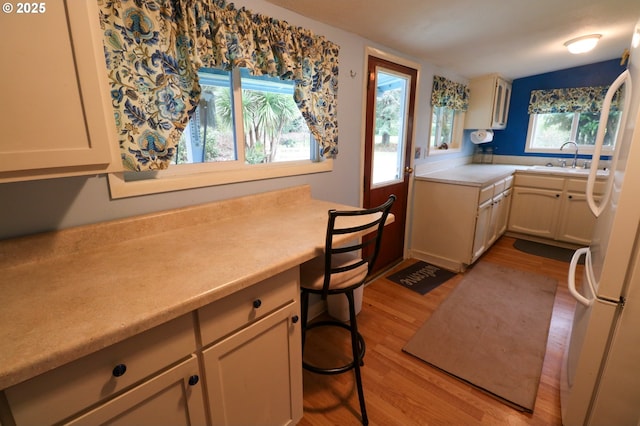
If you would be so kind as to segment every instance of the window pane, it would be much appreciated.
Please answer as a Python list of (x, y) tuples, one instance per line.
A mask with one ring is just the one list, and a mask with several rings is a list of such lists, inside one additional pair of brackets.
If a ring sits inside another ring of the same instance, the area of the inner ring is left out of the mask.
[(233, 113), (231, 93), (231, 72), (214, 69), (204, 69), (199, 72), (199, 77), (201, 88), (201, 95), (199, 105), (184, 131), (180, 140), (174, 161), (176, 164), (231, 161), (237, 160), (233, 122)]
[(534, 140), (531, 144), (532, 147), (539, 148), (559, 148), (564, 142), (572, 140), (571, 135), (572, 124), (574, 113), (550, 113), (546, 114), (536, 114), (534, 131), (533, 136)]
[[(576, 142), (581, 145), (595, 145), (595, 141), (598, 129), (600, 116), (596, 113), (580, 113), (578, 130), (576, 137)], [(620, 111), (611, 111), (607, 120), (603, 146), (612, 146), (615, 142), (617, 132), (619, 123), (620, 115)]]
[(434, 107), (432, 110), (432, 124), (430, 146), (439, 149), (449, 149), (452, 145), (452, 141), (454, 125), (454, 119), (455, 111), (445, 107)]
[(403, 75), (398, 75), (378, 70), (376, 77), (377, 84), (376, 91), (375, 130), (374, 140), (372, 182), (373, 185), (399, 180), (403, 177), (406, 110), (409, 79)]
[(293, 98), (294, 88), (294, 81), (265, 76), (253, 76), (245, 69), (241, 69), (242, 105), (245, 139), (245, 162), (249, 164), (255, 164), (302, 160), (309, 160), (311, 156), (311, 134)]

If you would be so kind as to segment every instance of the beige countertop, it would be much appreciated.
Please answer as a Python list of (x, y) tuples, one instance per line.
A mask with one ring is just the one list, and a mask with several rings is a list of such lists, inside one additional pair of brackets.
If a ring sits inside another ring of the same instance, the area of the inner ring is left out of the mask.
[(300, 264), (323, 253), (327, 214), (329, 208), (350, 209), (354, 207), (312, 199), (308, 185), (289, 189), (197, 206), (14, 239), (0, 241), (0, 292), (2, 299), (0, 310), (0, 390), (23, 381), (149, 329)]
[(517, 170), (525, 169), (529, 166), (512, 165), (476, 164), (470, 164), (437, 171), (416, 175), (416, 180), (422, 180), (482, 187), (499, 180), (512, 174)]
[[(550, 175), (562, 177), (568, 177), (587, 178), (589, 174), (590, 169), (563, 167), (549, 167), (541, 165), (517, 165), (495, 164), (468, 164), (443, 170), (416, 175), (416, 180), (420, 180), (482, 187), (497, 181), (516, 172), (521, 172)], [(608, 171), (599, 169), (596, 173), (597, 178), (602, 178), (608, 176)]]

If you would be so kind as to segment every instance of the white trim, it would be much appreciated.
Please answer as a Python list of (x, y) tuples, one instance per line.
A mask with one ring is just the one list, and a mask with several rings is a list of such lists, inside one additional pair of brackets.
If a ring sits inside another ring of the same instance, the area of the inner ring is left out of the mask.
[(431, 136), (433, 121), (433, 112), (430, 114), (429, 119), (427, 150), (426, 155), (428, 157), (452, 153), (461, 152), (464, 141), (463, 139), (464, 131), (464, 125), (466, 114), (464, 111), (455, 111), (454, 116), (452, 143), (457, 140), (455, 147), (444, 150), (437, 149), (431, 145)]
[(333, 171), (333, 159), (328, 159), (320, 162), (305, 161), (281, 163), (271, 163), (267, 165), (249, 165), (245, 167), (216, 169), (206, 168), (211, 164), (190, 165), (188, 170), (175, 165), (166, 170), (152, 172), (153, 176), (148, 179), (131, 181), (126, 181), (124, 172), (109, 173), (108, 178), (111, 195), (113, 199), (196, 188), (202, 187), (282, 177)]

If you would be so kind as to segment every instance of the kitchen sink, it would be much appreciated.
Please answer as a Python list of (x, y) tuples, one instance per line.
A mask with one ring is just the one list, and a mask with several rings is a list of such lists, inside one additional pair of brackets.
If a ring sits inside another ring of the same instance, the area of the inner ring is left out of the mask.
[[(578, 167), (574, 168), (570, 167), (550, 166), (539, 165), (535, 165), (528, 168), (527, 171), (531, 171), (543, 173), (557, 174), (574, 175), (581, 175), (588, 176), (591, 170)], [(608, 175), (608, 170), (604, 169), (599, 169), (597, 172), (597, 176), (604, 176)]]

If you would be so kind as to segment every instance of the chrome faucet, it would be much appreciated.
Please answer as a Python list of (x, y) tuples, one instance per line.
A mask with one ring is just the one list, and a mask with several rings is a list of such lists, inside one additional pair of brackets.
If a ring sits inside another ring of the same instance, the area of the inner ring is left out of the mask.
[(565, 146), (569, 144), (573, 144), (575, 148), (574, 158), (571, 166), (572, 168), (576, 168), (577, 164), (578, 146), (576, 142), (572, 141), (567, 141), (569, 142), (565, 142), (560, 148), (561, 152)]

